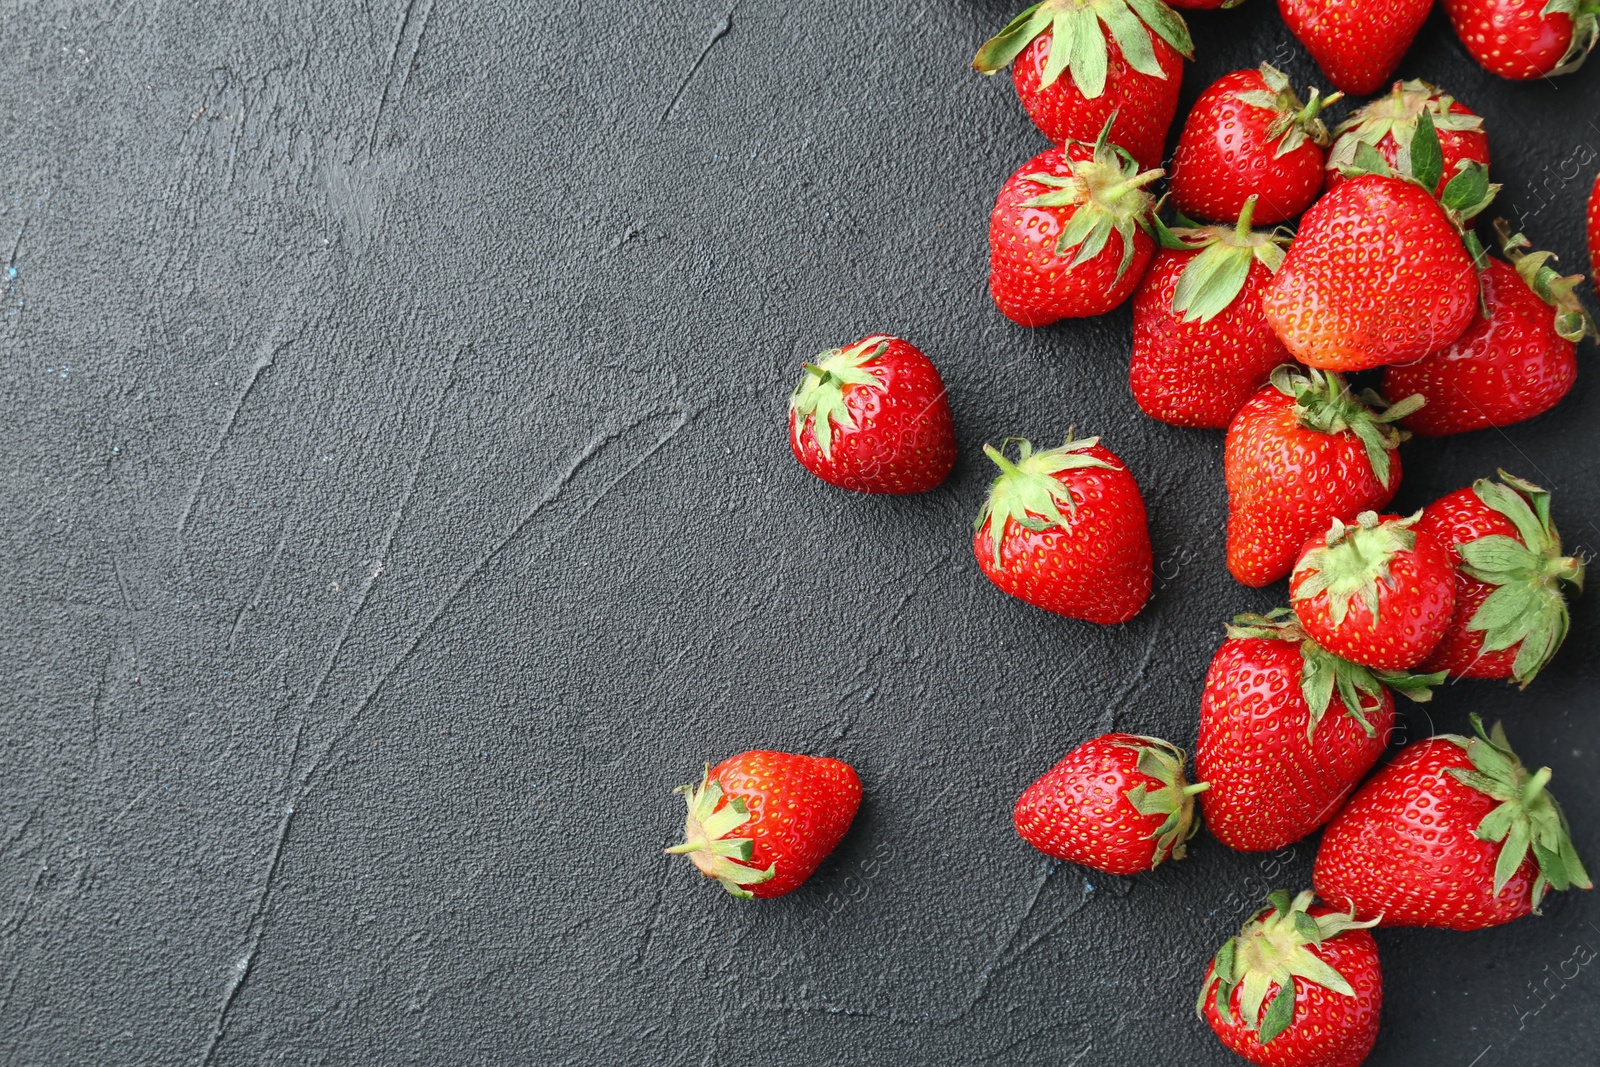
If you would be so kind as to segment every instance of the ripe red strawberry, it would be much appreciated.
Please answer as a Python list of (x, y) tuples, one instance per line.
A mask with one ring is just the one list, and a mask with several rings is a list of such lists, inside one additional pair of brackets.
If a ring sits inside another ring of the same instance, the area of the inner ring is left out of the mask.
[(1319, 112), (1343, 94), (1321, 99), (1316, 89), (1311, 90), (1309, 103), (1303, 105), (1283, 73), (1265, 63), (1257, 70), (1243, 70), (1224, 75), (1202, 93), (1185, 120), (1174, 158), (1170, 183), (1174, 204), (1185, 216), (1220, 221), (1237, 220), (1250, 197), (1260, 198), (1254, 214), (1257, 224), (1269, 225), (1295, 218), (1322, 192), (1324, 152), (1331, 140)]
[(1549, 411), (1571, 390), (1577, 375), (1576, 341), (1596, 335), (1596, 329), (1573, 290), (1585, 280), (1581, 274), (1563, 278), (1550, 264), (1551, 252), (1523, 253), (1530, 244), (1522, 234), (1508, 235), (1504, 220), (1496, 220), (1510, 263), (1490, 258), (1480, 277), (1486, 316), (1480, 311), (1466, 331), (1454, 342), (1414, 362), (1386, 369), (1382, 386), (1385, 396), (1421, 394), (1428, 404), (1403, 422), (1415, 434), (1434, 436), (1513, 424)]
[(1384, 507), (1400, 484), (1401, 467), (1397, 449), (1406, 436), (1388, 424), (1410, 413), (1420, 401), (1409, 399), (1388, 407), (1371, 392), (1355, 397), (1339, 375), (1281, 367), (1272, 374), (1270, 383), (1241, 408), (1229, 428), (1225, 444), (1225, 477), (1229, 498), (1227, 557), (1229, 571), (1243, 584), (1262, 587), (1288, 575), (1303, 545), (1335, 519), (1352, 522), (1360, 512)]
[(852, 766), (835, 759), (755, 749), (732, 757), (712, 768), (708, 766), (699, 786), (683, 785), (676, 790), (687, 798), (688, 808), (684, 843), (665, 850), (672, 854), (687, 854), (704, 876), (715, 878), (734, 896), (767, 898), (784, 895), (802, 884), (843, 838), (859, 807), (863, 789)]
[(1378, 919), (1383, 926), (1427, 926), (1470, 931), (1498, 925), (1537, 911), (1548, 888), (1593, 887), (1571, 842), (1566, 819), (1548, 791), (1549, 767), (1530, 774), (1509, 748), (1499, 724), (1486, 736), (1480, 718), (1472, 716), (1475, 738), (1444, 734), (1407, 746), (1394, 761), (1363, 786), (1324, 832), (1315, 863), (1314, 884), (1320, 897), (1348, 902), (1357, 915)]
[(1154, 418), (1180, 426), (1226, 428), (1239, 408), (1265, 383), (1274, 367), (1289, 361), (1289, 355), (1263, 317), (1260, 294), (1283, 259), (1284, 237), (1250, 230), (1254, 197), (1246, 201), (1237, 227), (1160, 230), (1164, 247), (1156, 256), (1134, 296), (1130, 388), (1142, 411)]
[(805, 366), (807, 372), (791, 397), (789, 408), (789, 441), (795, 457), (813, 474), (837, 487), (869, 493), (906, 494), (930, 490), (942, 483), (955, 463), (956, 449), (951, 412), (939, 372), (921, 351), (903, 339), (875, 334), (845, 348), (826, 351)]
[(1500, 471), (1501, 484), (1481, 478), (1470, 488), (1451, 493), (1426, 507), (1416, 527), (1453, 546), (1461, 561), (1456, 573), (1456, 606), (1447, 632), (1422, 668), (1462, 677), (1511, 679), (1525, 687), (1557, 652), (1569, 629), (1566, 591), (1581, 592), (1585, 568), (1582, 559), (1562, 555), (1560, 536), (1551, 520), (1548, 491)]
[(1303, 43), (1337, 90), (1354, 95), (1369, 95), (1389, 80), (1429, 13), (1433, 0), (1279, 0), (1280, 11), (1291, 32)]
[(1239, 851), (1273, 851), (1299, 840), (1327, 821), (1381, 756), (1395, 719), (1392, 689), (1415, 701), (1426, 701), (1445, 676), (1371, 670), (1335, 656), (1312, 641), (1288, 611), (1280, 608), (1265, 616), (1241, 615), (1227, 629), (1228, 638), (1213, 656), (1202, 694), (1195, 774), (1209, 785), (1199, 800), (1212, 836)]
[(1581, 67), (1600, 34), (1600, 9), (1590, 0), (1443, 0), (1443, 6), (1464, 46), (1477, 61), (1491, 72), (1507, 79), (1526, 80), (1569, 73)]
[(992, 213), (990, 228), (991, 268), (990, 291), (1000, 312), (1023, 326), (1044, 326), (1064, 318), (1100, 315), (1123, 303), (1138, 284), (1156, 247), (1150, 231), (1154, 198), (1142, 188), (1161, 176), (1161, 170), (1140, 172), (1123, 151), (1102, 140), (1094, 145), (1071, 141), (1040, 154), (1006, 180)]
[(1187, 841), (1199, 826), (1194, 819), (1194, 796), (1207, 786), (1187, 783), (1183, 772), (1184, 754), (1165, 740), (1117, 733), (1094, 738), (1073, 750), (1025, 790), (1014, 806), (1013, 817), (1018, 834), (1032, 846), (1051, 856), (1117, 875), (1131, 875), (1150, 870), (1168, 858), (1183, 859)]
[(1407, 518), (1365, 511), (1349, 526), (1336, 518), (1326, 535), (1309, 541), (1302, 553), (1290, 578), (1291, 604), (1305, 632), (1323, 647), (1338, 656), (1372, 668), (1395, 670), (1412, 668), (1423, 662), (1437, 645), (1451, 621), (1456, 591), (1455, 560), (1450, 544), (1430, 531), (1415, 529), (1422, 512)]
[(979, 49), (972, 66), (981, 73), (992, 74), (1012, 63), (1015, 88), (1029, 116), (1051, 142), (1076, 141), (1093, 142), (1110, 123), (1110, 140), (1124, 147), (1145, 168), (1157, 166), (1162, 158), (1166, 135), (1176, 111), (1184, 57), (1192, 57), (1193, 45), (1182, 17), (1158, 0), (1044, 0), (1026, 9)]
[(1394, 83), (1390, 94), (1363, 106), (1336, 128), (1336, 140), (1327, 158), (1327, 191), (1332, 192), (1345, 178), (1342, 170), (1356, 166), (1357, 151), (1362, 143), (1373, 147), (1390, 168), (1402, 170), (1400, 153), (1411, 145), (1420, 115), (1426, 110), (1437, 135), (1442, 160), (1441, 175), (1431, 188), (1438, 198), (1464, 162), (1477, 162), (1487, 169), (1490, 161), (1488, 140), (1481, 117), (1428, 82), (1415, 80)]
[(1357, 1067), (1372, 1049), (1378, 1033), (1382, 999), (1382, 978), (1376, 942), (1367, 930), (1373, 923), (1356, 922), (1352, 915), (1312, 904), (1313, 894), (1306, 890), (1291, 901), (1287, 890), (1270, 894), (1271, 907), (1258, 913), (1219, 950), (1208, 968), (1196, 1009), (1228, 1048), (1250, 1062), (1267, 1067)]
[(1600, 177), (1598, 175), (1588, 203), (1587, 216), (1587, 234), (1591, 263), (1595, 276), (1600, 277)]
[(989, 444), (983, 449), (1001, 469), (975, 522), (974, 552), (985, 575), (1003, 591), (1050, 612), (1101, 624), (1123, 623), (1135, 616), (1148, 601), (1154, 577), (1145, 506), (1137, 483), (1122, 461), (1094, 438), (1075, 441), (1070, 438), (1062, 447), (1036, 452), (1028, 441), (1018, 441), (1018, 459), (1014, 462)]

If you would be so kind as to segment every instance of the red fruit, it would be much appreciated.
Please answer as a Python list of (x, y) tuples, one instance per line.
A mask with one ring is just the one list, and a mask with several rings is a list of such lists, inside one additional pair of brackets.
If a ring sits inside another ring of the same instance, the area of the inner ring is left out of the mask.
[(876, 334), (846, 348), (829, 350), (805, 366), (807, 372), (789, 400), (789, 441), (795, 457), (813, 474), (835, 486), (860, 492), (906, 494), (930, 490), (942, 483), (955, 463), (956, 449), (952, 419), (944, 385), (935, 367), (920, 350), (902, 339)]
[(1455, 602), (1455, 558), (1449, 544), (1429, 531), (1414, 528), (1422, 513), (1406, 518), (1366, 511), (1350, 527), (1336, 518), (1326, 535), (1306, 544), (1290, 580), (1291, 604), (1303, 628), (1312, 639), (1337, 656), (1372, 668), (1397, 670), (1415, 667), (1436, 647), (1450, 622)]
[(1206, 789), (1205, 784), (1188, 785), (1183, 774), (1184, 753), (1163, 740), (1126, 734), (1109, 734), (1090, 740), (1072, 751), (1026, 790), (1017, 801), (1012, 815), (1018, 834), (1032, 846), (1051, 856), (1115, 875), (1131, 875), (1150, 870), (1168, 858), (1183, 859), (1187, 841), (1199, 826), (1194, 820), (1194, 795)]
[(1471, 55), (1489, 71), (1507, 79), (1525, 80), (1569, 73), (1579, 68), (1595, 45), (1600, 12), (1590, 0), (1443, 0), (1443, 5), (1461, 41)]
[(1587, 211), (1587, 234), (1592, 268), (1596, 276), (1600, 276), (1600, 176), (1597, 176), (1596, 183), (1592, 189)]
[(1389, 686), (1411, 699), (1425, 702), (1444, 675), (1422, 676), (1368, 669), (1335, 656), (1311, 641), (1285, 608), (1263, 616), (1241, 614), (1227, 630), (1228, 637), (1213, 657), (1202, 694), (1195, 774), (1209, 785), (1199, 801), (1212, 836), (1239, 851), (1274, 851), (1301, 839), (1329, 820), (1382, 754), (1396, 715)]
[(1390, 95), (1372, 102), (1359, 109), (1335, 129), (1337, 139), (1327, 157), (1327, 191), (1331, 192), (1345, 180), (1343, 169), (1355, 166), (1360, 144), (1371, 145), (1390, 168), (1399, 168), (1401, 147), (1411, 145), (1421, 114), (1426, 110), (1436, 132), (1442, 157), (1440, 177), (1432, 185), (1435, 197), (1441, 196), (1464, 162), (1476, 162), (1487, 168), (1490, 162), (1488, 141), (1481, 117), (1428, 82), (1415, 80), (1394, 83)]
[(1406, 436), (1388, 424), (1416, 409), (1411, 399), (1383, 410), (1383, 401), (1369, 392), (1358, 399), (1338, 375), (1283, 367), (1273, 372), (1271, 382), (1241, 408), (1228, 430), (1225, 446), (1225, 479), (1229, 496), (1227, 559), (1230, 572), (1243, 584), (1262, 587), (1288, 575), (1305, 541), (1326, 530), (1333, 519), (1352, 522), (1359, 513), (1386, 506), (1400, 484), (1401, 468), (1397, 448)]
[(1036, 452), (1028, 441), (1019, 441), (1019, 456), (1014, 463), (991, 445), (983, 449), (1001, 469), (977, 518), (973, 546), (981, 570), (1000, 590), (1050, 612), (1101, 624), (1123, 623), (1137, 614), (1147, 602), (1152, 586), (1152, 557), (1145, 506), (1136, 481), (1120, 459), (1093, 439), (1069, 440), (1062, 447)]
[(1140, 173), (1125, 153), (1103, 141), (1095, 145), (1072, 142), (1043, 152), (1007, 179), (992, 212), (990, 230), (991, 266), (990, 291), (1000, 312), (1023, 326), (1043, 326), (1064, 318), (1100, 315), (1123, 303), (1138, 284), (1155, 249), (1150, 220), (1155, 199), (1142, 187), (1162, 176), (1159, 170)]
[(1322, 192), (1324, 155), (1331, 138), (1318, 113), (1342, 93), (1323, 100), (1313, 88), (1309, 104), (1302, 104), (1283, 73), (1265, 63), (1257, 70), (1240, 70), (1223, 76), (1202, 92), (1185, 121), (1174, 157), (1170, 185), (1175, 206), (1187, 217), (1225, 221), (1238, 219), (1248, 198), (1259, 197), (1254, 221), (1267, 226), (1299, 216)]
[[(1144, 168), (1158, 166), (1178, 101), (1183, 57), (1192, 57), (1193, 46), (1182, 18), (1159, 0), (1142, 0), (1130, 6), (1122, 0), (1043, 0), (1019, 14), (1003, 31), (982, 46), (973, 60), (974, 69), (991, 75), (1014, 61), (1013, 78), (1018, 95), (1031, 119), (1052, 142), (1076, 141), (1093, 142), (1109, 128), (1109, 140), (1125, 147)], [(1061, 48), (1054, 47), (1057, 40), (1068, 42)]]
[(1292, 33), (1302, 42), (1336, 88), (1351, 95), (1369, 95), (1389, 80), (1429, 13), (1433, 0), (1279, 0), (1280, 13)]
[(703, 875), (717, 879), (729, 893), (741, 898), (782, 896), (801, 885), (842, 839), (860, 806), (861, 783), (852, 766), (835, 759), (755, 749), (732, 757), (707, 770), (699, 786), (685, 785), (677, 789), (689, 802), (684, 842), (665, 851), (688, 855)]
[(1468, 931), (1498, 925), (1537, 911), (1547, 889), (1592, 888), (1589, 878), (1573, 847), (1564, 815), (1547, 790), (1549, 767), (1530, 774), (1509, 748), (1499, 724), (1486, 736), (1480, 718), (1472, 716), (1476, 738), (1442, 735), (1412, 744), (1357, 792), (1323, 834), (1314, 869), (1316, 892), (1325, 899), (1347, 902), (1357, 915), (1378, 919), (1383, 926), (1428, 926)]
[(1562, 555), (1561, 539), (1551, 520), (1548, 491), (1500, 471), (1501, 484), (1480, 478), (1472, 487), (1449, 494), (1425, 508), (1416, 528), (1452, 546), (1461, 563), (1456, 572), (1456, 606), (1447, 632), (1422, 668), (1462, 677), (1511, 679), (1525, 687), (1557, 652), (1569, 629), (1566, 591), (1581, 592), (1585, 568), (1582, 559)]
[(1271, 907), (1258, 913), (1213, 957), (1196, 1009), (1228, 1048), (1251, 1063), (1273, 1067), (1357, 1067), (1371, 1050), (1377, 1037), (1382, 999), (1382, 979), (1375, 939), (1352, 915), (1313, 905), (1309, 890), (1291, 900), (1286, 890), (1270, 894)]
[(1180, 426), (1226, 428), (1235, 413), (1267, 380), (1273, 368), (1290, 360), (1287, 352), (1263, 317), (1259, 295), (1282, 260), (1282, 237), (1250, 231), (1254, 199), (1250, 197), (1237, 226), (1165, 231), (1162, 241), (1169, 246), (1159, 251), (1134, 296), (1130, 388), (1141, 409), (1151, 417)]

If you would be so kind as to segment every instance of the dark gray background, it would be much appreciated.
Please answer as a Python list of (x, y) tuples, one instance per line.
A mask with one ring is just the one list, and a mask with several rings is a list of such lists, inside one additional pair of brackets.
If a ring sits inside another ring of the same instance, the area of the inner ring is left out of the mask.
[[(0, 3), (0, 551), (0, 1060), (8, 1064), (487, 1063), (1231, 1063), (1190, 1007), (1207, 958), (1271, 887), (1308, 885), (1314, 840), (1279, 858), (1233, 854), (1202, 835), (1188, 861), (1127, 881), (1045, 861), (1011, 831), (1012, 799), (1068, 748), (1112, 725), (1192, 744), (1202, 675), (1226, 617), (1285, 595), (1240, 588), (1224, 572), (1221, 434), (1177, 430), (1140, 417), (1127, 392), (1128, 314), (1028, 333), (995, 313), (985, 292), (987, 212), (1002, 178), (1043, 146), (1007, 83), (966, 69), (975, 46), (1014, 12), (1003, 0), (751, 3), (541, 2), (495, 8), (449, 0), (326, 4)], [(1386, 1018), (1373, 1065), (1593, 1062), (1600, 917), (1584, 894), (1485, 934), (1383, 930)], [(1108, 630), (1049, 616), (998, 594), (969, 559), (969, 524), (990, 473), (978, 445), (1014, 433), (1053, 443), (1070, 427), (1104, 436), (1142, 481), (1162, 576), (1149, 610)], [(876, 330), (902, 333), (930, 353), (948, 382), (964, 457), (946, 487), (915, 500), (853, 497), (806, 476), (784, 446), (784, 405), (802, 357)], [(659, 850), (682, 830), (676, 786), (710, 760), (756, 745), (838, 755), (861, 770), (867, 797), (853, 831), (807, 886), (784, 900), (743, 905)], [(1583, 262), (1582, 203), (1596, 168), (1598, 69), (1553, 84), (1507, 85), (1471, 64), (1436, 13), (1403, 70), (1443, 82), (1488, 117), (1505, 205), (1573, 268)], [(1409, 719), (1413, 735), (1501, 715), (1527, 761), (1552, 765), (1581, 849), (1600, 867), (1600, 789), (1593, 774), (1596, 610), (1583, 602), (1565, 652), (1530, 690), (1464, 682)], [(1523, 426), (1406, 448), (1405, 509), (1505, 466), (1552, 487), (1569, 546), (1600, 546), (1600, 477), (1588, 374), (1557, 412)], [(1320, 79), (1266, 0), (1191, 17), (1201, 60), (1186, 71), (1185, 106), (1213, 76), (1273, 57), (1301, 83)]]

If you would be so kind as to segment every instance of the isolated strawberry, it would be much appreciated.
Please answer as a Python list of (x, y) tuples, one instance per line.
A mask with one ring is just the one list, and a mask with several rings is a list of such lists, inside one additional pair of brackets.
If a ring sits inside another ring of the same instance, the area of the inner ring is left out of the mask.
[(1283, 889), (1269, 895), (1271, 906), (1256, 914), (1236, 936), (1223, 944), (1208, 968), (1196, 1009), (1228, 1048), (1250, 1062), (1265, 1067), (1357, 1067), (1371, 1050), (1377, 1037), (1382, 1001), (1382, 978), (1376, 942), (1367, 929), (1372, 922), (1357, 922), (1352, 915), (1313, 904), (1310, 890), (1291, 898)]
[(1110, 140), (1125, 147), (1146, 169), (1160, 164), (1167, 132), (1175, 115), (1184, 58), (1193, 56), (1193, 45), (1182, 17), (1160, 0), (1045, 0), (1026, 9), (980, 48), (973, 61), (974, 69), (990, 75), (1014, 62), (1013, 79), (1019, 97), (1029, 116), (1051, 142), (1094, 141), (1110, 123)]
[(789, 440), (794, 455), (813, 475), (842, 488), (870, 493), (905, 494), (930, 490), (942, 483), (955, 463), (956, 449), (952, 419), (942, 380), (934, 366), (921, 351), (901, 338), (876, 334), (847, 347), (826, 351), (810, 363), (789, 404)]
[(1600, 35), (1600, 5), (1591, 0), (1443, 0), (1443, 6), (1464, 46), (1477, 61), (1491, 72), (1507, 79), (1526, 80), (1570, 73), (1581, 67)]
[(1364, 511), (1349, 526), (1336, 518), (1325, 535), (1307, 543), (1290, 578), (1291, 604), (1305, 632), (1327, 650), (1343, 658), (1375, 669), (1407, 670), (1423, 662), (1438, 644), (1451, 620), (1456, 594), (1455, 558), (1450, 544), (1427, 529), (1416, 529), (1421, 512), (1407, 518)]
[(1092, 739), (1072, 751), (1024, 791), (1014, 806), (1013, 817), (1018, 834), (1031, 845), (1050, 856), (1116, 875), (1130, 875), (1153, 869), (1166, 859), (1183, 859), (1187, 841), (1199, 826), (1194, 819), (1194, 796), (1207, 786), (1187, 783), (1183, 773), (1184, 753), (1164, 740), (1114, 732)]
[(1041, 153), (1009, 178), (997, 198), (990, 223), (990, 290), (999, 311), (1023, 326), (1044, 326), (1064, 318), (1095, 316), (1115, 308), (1130, 296), (1146, 269), (1155, 248), (1151, 219), (1155, 199), (1143, 188), (1161, 176), (1161, 170), (1140, 172), (1126, 153), (1102, 140), (1093, 145), (1072, 141)]
[(858, 810), (862, 793), (860, 781), (852, 766), (835, 759), (755, 749), (732, 757), (707, 770), (698, 786), (684, 785), (676, 790), (687, 798), (688, 808), (684, 842), (665, 851), (674, 854), (687, 854), (703, 875), (717, 879), (733, 896), (766, 898), (784, 895), (803, 883), (841, 840)]
[(1199, 799), (1211, 835), (1239, 851), (1273, 851), (1299, 840), (1327, 821), (1382, 755), (1396, 716), (1391, 689), (1416, 701), (1426, 701), (1444, 676), (1373, 670), (1339, 658), (1312, 641), (1286, 608), (1263, 615), (1240, 615), (1227, 629), (1228, 638), (1213, 656), (1202, 693), (1195, 774), (1209, 786)]
[(1382, 388), (1385, 396), (1421, 394), (1428, 404), (1405, 420), (1405, 428), (1419, 435), (1434, 436), (1513, 424), (1549, 411), (1569, 393), (1577, 378), (1576, 341), (1597, 336), (1595, 326), (1573, 291), (1585, 280), (1582, 275), (1563, 277), (1550, 264), (1551, 252), (1523, 253), (1530, 244), (1522, 234), (1508, 235), (1504, 220), (1496, 220), (1510, 263), (1491, 257), (1481, 277), (1484, 307), (1463, 335), (1453, 343), (1414, 362), (1386, 369)]
[(1563, 555), (1560, 537), (1551, 519), (1548, 491), (1501, 471), (1499, 484), (1484, 478), (1427, 506), (1415, 528), (1452, 545), (1458, 557), (1456, 604), (1448, 630), (1422, 668), (1462, 677), (1509, 679), (1526, 686), (1557, 652), (1569, 629), (1567, 594), (1581, 592), (1585, 568), (1582, 559)]
[(1498, 925), (1537, 911), (1547, 889), (1591, 888), (1591, 882), (1571, 842), (1566, 819), (1548, 791), (1549, 767), (1530, 774), (1510, 749), (1499, 724), (1486, 736), (1480, 718), (1471, 716), (1476, 738), (1445, 734), (1414, 743), (1361, 788), (1323, 834), (1314, 869), (1314, 885), (1322, 899), (1347, 902), (1358, 916), (1378, 918), (1383, 926), (1428, 926), (1470, 931)]
[(1389, 80), (1427, 17), (1433, 0), (1279, 0), (1280, 12), (1289, 29), (1300, 40), (1336, 88), (1351, 95), (1371, 95)]
[(1383, 400), (1369, 391), (1356, 397), (1339, 375), (1282, 366), (1272, 373), (1271, 382), (1241, 408), (1228, 429), (1224, 457), (1229, 506), (1226, 559), (1232, 576), (1248, 586), (1264, 586), (1288, 575), (1306, 540), (1325, 531), (1332, 520), (1353, 521), (1359, 513), (1384, 507), (1400, 485), (1401, 467), (1397, 449), (1406, 436), (1388, 424), (1412, 412), (1421, 401), (1410, 397), (1385, 409)]
[(975, 522), (974, 552), (985, 575), (1003, 591), (1050, 612), (1101, 624), (1123, 623), (1137, 614), (1149, 599), (1153, 577), (1146, 511), (1137, 483), (1122, 461), (1094, 438), (1074, 441), (1070, 437), (1062, 447), (1035, 452), (1030, 442), (1019, 440), (1015, 463), (990, 444), (983, 449), (1001, 469)]
[(1377, 99), (1357, 110), (1335, 129), (1336, 140), (1327, 158), (1327, 191), (1332, 192), (1345, 178), (1342, 170), (1356, 166), (1356, 156), (1361, 144), (1371, 145), (1390, 168), (1403, 171), (1401, 153), (1410, 149), (1421, 114), (1426, 111), (1436, 133), (1442, 161), (1440, 177), (1430, 188), (1436, 197), (1442, 196), (1449, 181), (1457, 174), (1462, 162), (1475, 162), (1487, 168), (1490, 162), (1488, 140), (1481, 117), (1430, 83), (1419, 80), (1395, 82), (1388, 96)]
[(1298, 217), (1322, 192), (1324, 153), (1331, 139), (1319, 113), (1343, 94), (1322, 99), (1314, 88), (1307, 103), (1301, 102), (1284, 74), (1266, 63), (1257, 70), (1240, 70), (1222, 76), (1200, 95), (1184, 122), (1173, 161), (1170, 185), (1174, 205), (1187, 217), (1228, 222), (1238, 219), (1248, 198), (1258, 197), (1254, 221), (1265, 226)]

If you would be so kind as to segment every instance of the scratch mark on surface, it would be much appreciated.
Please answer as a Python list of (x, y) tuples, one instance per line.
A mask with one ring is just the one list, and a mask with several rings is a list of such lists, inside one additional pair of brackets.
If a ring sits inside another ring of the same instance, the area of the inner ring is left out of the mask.
[(7, 268), (15, 267), (21, 244), (31, 220), (31, 216), (25, 217), (17, 233), (10, 250), (7, 260)]
[(1146, 682), (1156, 640), (1160, 631), (1158, 626), (1152, 625), (1147, 643), (1139, 666), (1115, 697), (1108, 701), (1102, 723), (1102, 732), (1111, 732), (1114, 728), (1118, 711), (1122, 703)]
[(108, 824), (108, 829), (115, 828), (128, 813), (146, 797), (147, 797), (154, 788), (153, 782), (134, 797)]
[(1060, 866), (1059, 861), (1051, 861), (1044, 868), (1028, 900), (1005, 942), (1001, 945), (982, 972), (978, 985), (964, 1007), (947, 1022), (959, 1022), (972, 1012), (988, 993), (993, 977), (1008, 962), (1007, 957), (1020, 932), (1035, 909), (1044, 889)]
[(714, 46), (732, 30), (732, 18), (737, 6), (736, 2), (723, 17), (679, 84), (676, 90), (658, 119), (658, 129), (664, 126), (668, 118), (677, 105)]
[(264, 372), (274, 365), (276, 356), (297, 338), (292, 337), (278, 344), (266, 346), (251, 368), (246, 383), (238, 395), (224, 422), (221, 430), (197, 474), (181, 511), (175, 531), (182, 535), (203, 487), (206, 474), (214, 464), (235, 426), (242, 408)]
[(232, 651), (243, 626), (247, 614), (252, 614), (256, 611), (269, 579), (275, 572), (285, 546), (287, 537), (287, 519), (280, 524), (280, 534), (271, 558), (261, 574), (251, 598), (242, 604), (237, 612), (228, 638), (227, 649)]
[(40, 813), (41, 809), (36, 807), (26, 815), (22, 821), (0, 846), (0, 855), (5, 854), (22, 838)]
[(650, 920), (644, 929), (633, 955), (632, 964), (637, 967), (641, 964), (660, 922), (665, 887), (671, 868), (670, 863), (660, 862), (661, 874), (657, 881), (654, 897), (650, 910)]
[[(379, 130), (391, 96), (395, 91), (395, 79), (400, 52), (420, 0), (407, 0), (403, 8), (386, 67), (382, 92), (370, 126), (367, 153), (369, 158), (374, 154)], [(418, 52), (431, 15), (433, 0), (424, 0), (421, 14), (417, 18), (418, 30), (406, 64), (401, 73), (398, 91), (403, 92), (409, 82), (410, 72)]]
[(48, 869), (48, 860), (41, 860), (28, 891), (19, 903), (16, 911), (6, 925), (4, 932), (9, 936), (16, 933), (25, 921), (29, 910), (37, 897), (39, 888)]

